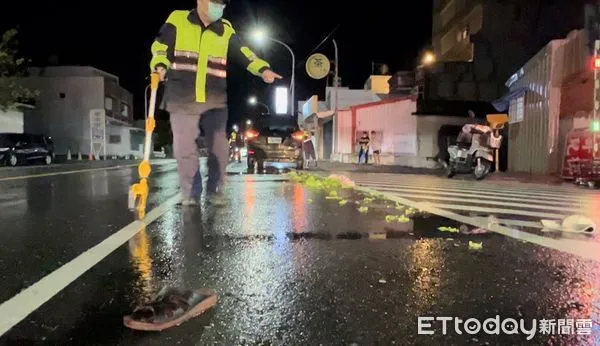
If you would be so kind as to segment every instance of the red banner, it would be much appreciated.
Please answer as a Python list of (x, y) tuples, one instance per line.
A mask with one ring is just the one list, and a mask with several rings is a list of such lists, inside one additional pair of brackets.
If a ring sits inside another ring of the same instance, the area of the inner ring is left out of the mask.
[[(570, 132), (567, 137), (566, 148), (563, 163), (563, 171), (562, 175), (564, 179), (584, 178), (588, 178), (591, 176), (593, 163), (595, 157), (594, 152), (594, 148), (592, 134), (588, 129), (575, 129)], [(600, 143), (600, 136), (595, 135), (597, 143)]]

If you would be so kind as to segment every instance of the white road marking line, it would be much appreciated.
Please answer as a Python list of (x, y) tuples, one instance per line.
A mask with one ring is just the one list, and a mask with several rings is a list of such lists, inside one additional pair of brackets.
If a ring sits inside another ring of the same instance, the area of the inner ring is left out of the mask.
[[(511, 192), (503, 193), (484, 193), (486, 194), (472, 192), (464, 193), (458, 193), (463, 190), (455, 189), (417, 188), (406, 187), (402, 186), (386, 187), (374, 185), (360, 184), (361, 185), (377, 187), (379, 190), (390, 192), (410, 192), (429, 193), (433, 195), (463, 197), (464, 200), (471, 200), (476, 204), (483, 194), (486, 200), (498, 200), (505, 201), (526, 202), (530, 205), (534, 203), (553, 205), (571, 205), (576, 204), (584, 207), (590, 202), (584, 202), (573, 196), (574, 201), (565, 201), (565, 198), (553, 197), (552, 198), (544, 197), (527, 198), (521, 197), (509, 197), (515, 195)], [(445, 192), (447, 191), (457, 191), (455, 192)]]
[(400, 186), (419, 187), (433, 189), (448, 189), (446, 188), (459, 189), (463, 191), (501, 193), (505, 193), (508, 191), (525, 196), (540, 196), (560, 198), (566, 195), (578, 198), (592, 198), (600, 194), (574, 190), (566, 191), (547, 189), (528, 190), (517, 187), (505, 187), (495, 188), (491, 186), (480, 186), (480, 189), (477, 185), (462, 186), (458, 184), (447, 183), (441, 184), (434, 184), (431, 182), (426, 182), (412, 183), (405, 181), (401, 181), (395, 182), (391, 181), (384, 182), (359, 179), (354, 179), (355, 183), (359, 184), (377, 186)]
[(115, 170), (124, 168), (128, 168), (138, 166), (138, 164), (131, 164), (133, 165), (128, 165), (107, 167), (86, 169), (74, 170), (58, 172), (46, 173), (35, 174), (19, 176), (11, 177), (0, 178), (0, 182), (5, 181), (18, 180), (34, 178), (43, 177), (53, 176), (64, 175), (79, 173), (91, 172), (109, 170)]
[(125, 243), (144, 227), (150, 224), (166, 213), (170, 208), (180, 200), (180, 196), (175, 196), (150, 211), (143, 220), (133, 222), (123, 228), (69, 262), (62, 266), (0, 305), (0, 337), (8, 331), (86, 272)]
[[(0, 178), (0, 182), (7, 181), (27, 179), (43, 177), (63, 175), (91, 172), (110, 170), (116, 170), (126, 168), (136, 167), (140, 164), (138, 163), (132, 164), (115, 166), (94, 168), (74, 170), (55, 172), (35, 174), (18, 176), (10, 177)], [(154, 166), (162, 166), (174, 163), (175, 162), (168, 162), (150, 163)]]
[(451, 184), (456, 186), (469, 187), (474, 187), (497, 188), (504, 189), (507, 187), (517, 188), (521, 190), (535, 192), (541, 189), (546, 190), (550, 187), (552, 191), (562, 191), (584, 193), (594, 193), (594, 191), (586, 189), (581, 189), (573, 185), (551, 185), (535, 183), (507, 182), (502, 182), (486, 180), (482, 181), (467, 181), (430, 176), (389, 175), (381, 175), (361, 176), (353, 175), (358, 180), (365, 180), (377, 182), (402, 182), (406, 183), (410, 182), (415, 183), (439, 184), (444, 185)]
[[(515, 226), (533, 228), (542, 229), (545, 227), (540, 223), (542, 222), (527, 221), (511, 219), (496, 219), (497, 223), (501, 225), (510, 226)], [(483, 220), (484, 222), (488, 222), (488, 218), (486, 217), (472, 217), (479, 220)]]
[(505, 202), (486, 199), (483, 195), (475, 200), (467, 200), (466, 198), (446, 197), (439, 196), (422, 193), (416, 194), (396, 192), (392, 192), (394, 195), (415, 200), (429, 200), (453, 202), (472, 202), (481, 205), (522, 208), (533, 209), (538, 209), (548, 211), (553, 211), (567, 213), (580, 213), (582, 208), (574, 208), (540, 205), (536, 205), (532, 200), (530, 204), (522, 203)]
[(483, 213), (498, 215), (498, 214), (505, 215), (516, 215), (534, 217), (542, 219), (549, 219), (560, 220), (564, 218), (570, 214), (560, 214), (540, 212), (534, 212), (511, 209), (483, 207), (468, 205), (446, 204), (423, 202), (415, 201), (415, 203), (419, 203), (424, 204), (440, 209), (458, 211), (478, 212)]
[[(488, 225), (488, 222), (480, 219), (457, 214), (446, 210), (440, 209), (433, 205), (415, 202), (405, 198), (400, 197), (387, 193), (381, 193), (386, 197), (393, 201), (433, 214), (476, 227), (485, 229), (519, 240), (536, 244), (548, 248), (575, 255), (584, 258), (600, 262), (600, 251), (597, 251), (598, 243), (589, 241), (582, 241), (567, 239), (554, 239), (498, 225)], [(378, 193), (376, 189), (357, 187), (357, 189), (369, 193)]]

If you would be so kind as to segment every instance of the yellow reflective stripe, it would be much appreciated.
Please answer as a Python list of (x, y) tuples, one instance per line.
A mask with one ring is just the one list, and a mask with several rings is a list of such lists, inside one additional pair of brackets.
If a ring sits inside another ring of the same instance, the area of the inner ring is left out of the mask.
[(159, 64), (163, 64), (168, 68), (170, 68), (171, 64), (171, 63), (165, 55), (156, 55), (152, 57), (150, 64), (151, 71), (154, 71), (156, 66)]
[(193, 72), (197, 71), (197, 65), (195, 64), (177, 63), (173, 63), (171, 68), (174, 70), (186, 71), (190, 71)]
[(261, 74), (260, 70), (264, 68), (269, 68), (270, 66), (266, 61), (259, 59), (257, 59), (248, 65), (247, 70), (251, 73), (257, 76), (260, 76)]
[(247, 65), (247, 70), (251, 73), (257, 76), (261, 75), (260, 74), (260, 70), (266, 67), (269, 68), (270, 66), (267, 62), (257, 57), (255, 53), (247, 47), (243, 47), (240, 49), (242, 53), (250, 62), (248, 66)]
[(173, 11), (167, 20), (167, 22), (173, 25), (177, 28), (176, 33), (176, 40), (174, 50), (177, 51), (199, 53), (199, 43), (201, 39), (201, 27), (190, 23), (187, 18), (190, 12), (188, 11)]
[(240, 49), (242, 53), (248, 60), (253, 61), (257, 59), (259, 59), (258, 58), (254, 52), (249, 48), (244, 46)]
[(225, 65), (227, 64), (227, 60), (224, 58), (220, 58), (216, 57), (208, 56), (208, 61), (211, 62), (223, 65)]
[(154, 71), (156, 65), (161, 63), (167, 66), (167, 68), (170, 67), (171, 63), (167, 57), (167, 52), (168, 46), (164, 44), (157, 41), (154, 41), (151, 47), (151, 51), (153, 56), (150, 62), (150, 67), (151, 71)]
[(198, 53), (190, 51), (186, 51), (176, 50), (175, 51), (174, 55), (177, 57), (196, 58), (198, 58)]
[(207, 73), (217, 77), (224, 78), (228, 77), (227, 76), (227, 72), (224, 70), (217, 69), (211, 68), (207, 68)]

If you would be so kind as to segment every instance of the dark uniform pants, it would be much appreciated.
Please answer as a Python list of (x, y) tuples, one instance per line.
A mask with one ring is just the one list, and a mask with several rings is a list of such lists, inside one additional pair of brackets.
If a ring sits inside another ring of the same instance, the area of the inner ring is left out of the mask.
[(183, 198), (200, 198), (202, 191), (202, 180), (199, 167), (199, 159), (198, 140), (200, 136), (200, 127), (204, 130), (206, 144), (208, 151), (208, 178), (207, 185), (208, 193), (214, 193), (221, 188), (225, 181), (229, 152), (229, 148), (226, 131), (227, 115), (227, 108), (213, 108), (200, 114), (192, 115), (171, 113), (170, 119), (173, 136), (173, 146), (174, 156), (177, 161), (181, 190)]

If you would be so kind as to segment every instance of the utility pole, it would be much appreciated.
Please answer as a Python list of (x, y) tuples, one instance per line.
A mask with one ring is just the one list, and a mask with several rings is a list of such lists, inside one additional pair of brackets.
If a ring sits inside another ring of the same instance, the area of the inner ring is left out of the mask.
[(600, 121), (599, 117), (600, 111), (600, 75), (599, 71), (600, 67), (600, 40), (595, 40), (594, 45), (594, 102), (593, 115), (591, 124), (591, 128), (593, 145), (593, 160), (600, 160), (600, 150), (599, 145), (600, 139), (597, 137), (600, 137)]
[(335, 51), (335, 78), (334, 82), (335, 106), (334, 110), (335, 112), (333, 117), (333, 121), (332, 128), (333, 126), (332, 141), (332, 156), (336, 151), (336, 145), (338, 141), (337, 136), (337, 127), (338, 105), (338, 94), (339, 80), (338, 82), (339, 74), (339, 64), (338, 47), (337, 43), (335, 39), (332, 39)]

